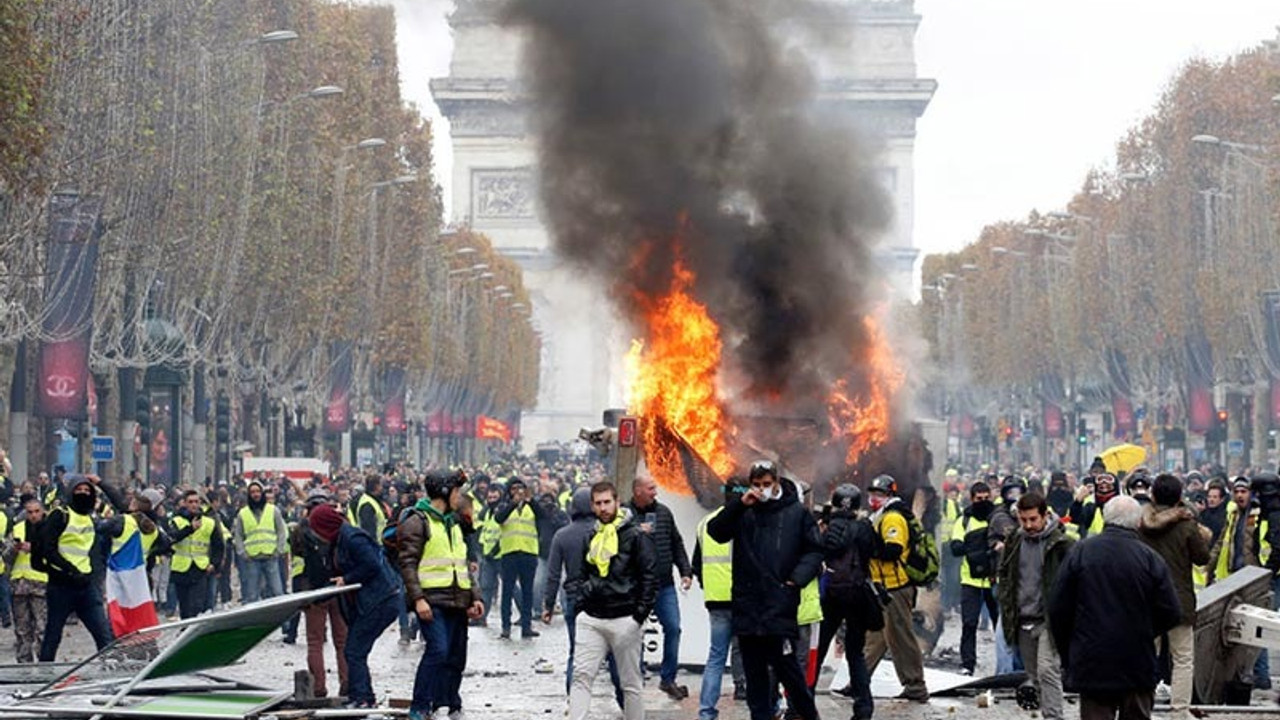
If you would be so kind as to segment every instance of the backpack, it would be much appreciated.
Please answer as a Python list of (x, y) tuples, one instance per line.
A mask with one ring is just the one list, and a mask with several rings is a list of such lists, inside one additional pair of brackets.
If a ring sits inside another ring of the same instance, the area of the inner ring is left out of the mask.
[(907, 554), (903, 563), (903, 569), (911, 585), (921, 587), (930, 585), (938, 578), (940, 566), (940, 557), (935, 536), (926, 532), (918, 519), (911, 512), (899, 510), (907, 521), (909, 530)]
[(408, 507), (392, 518), (389, 518), (380, 539), (384, 551), (388, 559), (394, 564), (398, 563), (399, 559), (400, 544), (397, 532), (399, 524), (411, 513), (420, 512), (413, 507)]

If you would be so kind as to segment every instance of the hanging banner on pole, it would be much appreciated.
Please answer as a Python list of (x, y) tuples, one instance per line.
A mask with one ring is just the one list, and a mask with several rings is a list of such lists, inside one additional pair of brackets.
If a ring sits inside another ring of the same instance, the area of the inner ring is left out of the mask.
[(330, 391), (325, 410), (324, 425), (325, 432), (332, 434), (343, 433), (350, 429), (351, 419), (351, 390), (353, 371), (353, 361), (350, 342), (338, 341), (331, 344)]
[(37, 382), (37, 411), (40, 416), (84, 421), (88, 419), (89, 363), (98, 243), (102, 230), (101, 219), (102, 199), (92, 196), (83, 196), (73, 193), (58, 193), (50, 200), (47, 274), (44, 294), (45, 312), (42, 327), (44, 338), (39, 351)]

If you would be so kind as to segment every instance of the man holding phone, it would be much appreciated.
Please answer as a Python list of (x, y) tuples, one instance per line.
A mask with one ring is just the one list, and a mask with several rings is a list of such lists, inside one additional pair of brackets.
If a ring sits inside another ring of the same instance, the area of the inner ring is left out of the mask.
[(219, 530), (216, 517), (204, 517), (200, 495), (194, 490), (187, 490), (183, 495), (181, 503), (170, 525), (169, 533), (173, 546), (173, 555), (171, 563), (171, 578), (177, 590), (180, 618), (185, 619), (197, 616), (206, 610), (208, 579), (221, 564), (225, 548), (223, 534)]

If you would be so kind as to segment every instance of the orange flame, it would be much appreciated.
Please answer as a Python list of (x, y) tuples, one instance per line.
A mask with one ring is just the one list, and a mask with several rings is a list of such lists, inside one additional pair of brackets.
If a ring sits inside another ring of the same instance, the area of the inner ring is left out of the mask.
[(694, 299), (691, 290), (695, 277), (681, 259), (676, 259), (670, 290), (657, 298), (637, 297), (646, 325), (648, 341), (634, 340), (626, 359), (630, 412), (644, 418), (643, 443), (646, 465), (658, 484), (666, 490), (686, 495), (690, 492), (678, 450), (661, 431), (663, 426), (678, 433), (716, 473), (723, 477), (731, 471), (732, 463), (726, 435), (727, 418), (717, 392), (717, 376), (721, 358), (722, 344), (719, 327), (710, 317), (705, 306)]
[(878, 321), (869, 315), (863, 318), (867, 333), (866, 355), (863, 360), (868, 385), (859, 392), (851, 395), (847, 381), (842, 379), (835, 383), (827, 402), (829, 419), (834, 437), (847, 438), (850, 442), (845, 461), (852, 466), (869, 448), (887, 443), (890, 437), (891, 425), (891, 401), (904, 381), (904, 373), (897, 365), (891, 348)]

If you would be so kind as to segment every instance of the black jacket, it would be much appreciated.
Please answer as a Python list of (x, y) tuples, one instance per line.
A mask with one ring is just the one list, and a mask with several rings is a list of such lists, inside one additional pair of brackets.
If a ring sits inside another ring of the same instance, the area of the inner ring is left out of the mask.
[(535, 525), (537, 530), (539, 542), (539, 557), (545, 560), (549, 558), (553, 539), (557, 531), (569, 523), (569, 517), (560, 507), (556, 495), (542, 494), (533, 501), (539, 512), (535, 513)]
[(581, 560), (576, 579), (580, 590), (576, 610), (598, 618), (632, 617), (639, 623), (643, 623), (655, 605), (658, 588), (656, 572), (656, 556), (650, 539), (641, 531), (627, 509), (623, 508), (619, 512), (627, 513), (618, 530), (618, 551), (611, 560), (607, 576), (601, 576), (597, 567), (585, 559), (593, 532), (586, 535), (575, 553)]
[(736, 498), (729, 501), (722, 512), (707, 524), (707, 534), (720, 543), (733, 542), (732, 574), (733, 622), (735, 634), (757, 636), (795, 636), (798, 632), (797, 616), (800, 590), (819, 574), (823, 559), (822, 539), (812, 514), (800, 504), (793, 483), (783, 482), (783, 496), (775, 501), (757, 503), (749, 507)]
[(681, 577), (692, 577), (692, 569), (687, 551), (677, 527), (672, 513), (668, 507), (655, 500), (652, 505), (639, 509), (633, 500), (625, 505), (635, 514), (637, 523), (644, 523), (648, 517), (652, 516), (653, 529), (650, 534), (657, 557), (657, 570), (660, 588), (675, 584), (671, 570), (674, 564)]
[(590, 491), (575, 493), (570, 504), (570, 523), (556, 531), (551, 544), (546, 574), (543, 608), (549, 611), (554, 610), (561, 581), (563, 566), (564, 590), (567, 601), (576, 607), (580, 589), (582, 566), (586, 558), (580, 551), (593, 535), (596, 520), (592, 512)]
[(1150, 691), (1157, 685), (1158, 669), (1154, 639), (1179, 623), (1181, 611), (1167, 565), (1157, 553), (1141, 541), (1135, 531), (1108, 524), (1102, 532), (1078, 543), (1060, 567), (1049, 606), (1049, 624), (1063, 663), (1065, 690), (1086, 693)]

